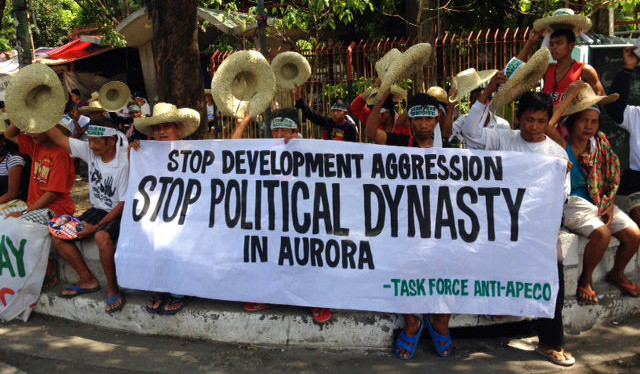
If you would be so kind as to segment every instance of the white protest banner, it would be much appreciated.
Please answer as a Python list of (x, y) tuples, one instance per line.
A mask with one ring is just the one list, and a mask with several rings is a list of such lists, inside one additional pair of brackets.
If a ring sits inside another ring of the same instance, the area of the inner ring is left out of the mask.
[(122, 287), (177, 293), (213, 299), (405, 313), (446, 313), (499, 314), (539, 317), (552, 316), (558, 287), (556, 244), (561, 221), (566, 160), (527, 153), (408, 148), (297, 139), (286, 145), (280, 140), (263, 140), (146, 142), (131, 157), (130, 179), (116, 256), (117, 276)]
[(46, 226), (20, 219), (8, 218), (0, 221), (0, 320), (8, 321), (17, 318), (26, 322), (39, 298), (46, 270), (51, 241), (50, 234)]

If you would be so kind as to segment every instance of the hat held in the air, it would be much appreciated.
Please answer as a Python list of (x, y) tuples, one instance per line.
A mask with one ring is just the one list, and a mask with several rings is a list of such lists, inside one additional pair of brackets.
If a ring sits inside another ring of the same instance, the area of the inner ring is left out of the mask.
[(525, 63), (516, 58), (512, 58), (507, 65), (505, 69), (505, 74), (508, 79), (501, 89), (494, 95), (491, 106), (495, 109), (500, 109), (516, 100), (526, 92), (531, 90), (538, 85), (546, 72), (551, 56), (549, 49), (544, 47), (540, 49)]
[(183, 125), (183, 129), (181, 135), (182, 138), (187, 137), (197, 130), (200, 123), (200, 115), (198, 111), (190, 108), (182, 108), (178, 109), (174, 104), (159, 102), (154, 105), (152, 115), (151, 117), (140, 117), (134, 118), (134, 125), (137, 130), (149, 136), (153, 136), (153, 126), (165, 123), (179, 123)]
[(477, 71), (475, 68), (469, 68), (457, 74), (452, 80), (452, 84), (456, 89), (456, 94), (447, 99), (451, 102), (457, 102), (477, 88), (486, 83), (499, 71), (495, 69)]
[(214, 101), (222, 114), (239, 118), (243, 118), (247, 108), (253, 116), (260, 114), (270, 106), (276, 91), (275, 75), (269, 63), (260, 52), (252, 50), (235, 52), (223, 61), (217, 70), (212, 80), (211, 88)]
[(306, 58), (297, 52), (291, 51), (279, 53), (272, 61), (271, 66), (274, 73), (277, 87), (283, 90), (290, 90), (294, 89), (294, 86), (300, 86), (306, 82), (311, 75), (311, 68)]
[(66, 99), (64, 89), (60, 80), (55, 72), (45, 64), (33, 63), (20, 69), (18, 73), (12, 77), (6, 90), (5, 103), (7, 114), (12, 123), (22, 131), (28, 133), (43, 133), (57, 125), (64, 113)]

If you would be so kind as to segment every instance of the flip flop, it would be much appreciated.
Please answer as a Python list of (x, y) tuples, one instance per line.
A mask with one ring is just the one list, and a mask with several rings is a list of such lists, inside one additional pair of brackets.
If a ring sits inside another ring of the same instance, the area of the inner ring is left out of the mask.
[(623, 295), (631, 297), (639, 297), (640, 295), (640, 288), (636, 283), (632, 282), (630, 283), (632, 284), (627, 283), (611, 281), (607, 279), (606, 281), (611, 284), (614, 285), (620, 289)]
[[(88, 294), (96, 292), (100, 290), (100, 286), (98, 286), (94, 288), (89, 289), (85, 288), (83, 288), (75, 284), (72, 285), (66, 288), (61, 291), (60, 296), (64, 298), (72, 298), (81, 295)], [(77, 293), (73, 294), (64, 294), (65, 291), (74, 291)]]
[[(564, 356), (565, 352), (564, 349), (557, 350), (550, 348), (545, 349), (539, 346), (538, 345), (534, 351), (543, 356), (548, 360), (553, 363), (557, 365), (564, 366), (572, 366), (575, 362), (575, 356), (568, 359)], [(559, 359), (558, 356), (564, 357), (563, 359)]]
[(245, 303), (244, 308), (245, 311), (250, 312), (255, 312), (263, 310), (269, 308), (273, 306), (273, 304), (255, 303)]
[[(164, 315), (174, 315), (181, 311), (188, 303), (190, 299), (188, 296), (180, 297), (176, 297), (169, 295), (165, 298), (165, 302), (162, 308), (159, 312), (159, 314)], [(166, 310), (171, 306), (181, 304), (177, 309), (170, 310)]]
[[(577, 287), (576, 296), (579, 304), (582, 305), (595, 305), (599, 304), (599, 300), (595, 291), (594, 290), (590, 290), (585, 287)], [(581, 294), (586, 295), (590, 297), (588, 298), (581, 296)]]
[[(445, 336), (438, 333), (434, 328), (430, 320), (430, 315), (426, 314), (424, 317), (427, 327), (431, 336), (433, 345), (436, 352), (439, 356), (443, 357), (447, 357), (451, 355), (452, 349), (452, 341), (449, 333)], [(444, 352), (448, 351), (448, 353)]]
[[(405, 328), (402, 329), (396, 341), (396, 344), (394, 349), (394, 353), (396, 357), (404, 361), (411, 360), (414, 356), (417, 349), (417, 346), (424, 327), (424, 323), (420, 318), (420, 326), (417, 333), (411, 337), (407, 336)], [(404, 349), (405, 351), (409, 353), (409, 357), (403, 357), (402, 352), (400, 352), (400, 348)]]
[(165, 294), (158, 294), (154, 293), (151, 297), (150, 304), (155, 305), (159, 300), (160, 302), (156, 308), (150, 307), (148, 302), (145, 308), (148, 313), (155, 314), (160, 312), (162, 308), (165, 303)]
[[(107, 308), (106, 306), (105, 311), (109, 314), (121, 310), (126, 302), (124, 295), (124, 293), (120, 292), (117, 293), (117, 294), (107, 299), (106, 302)], [(122, 301), (120, 305), (114, 307), (118, 300)]]
[(312, 308), (312, 316), (314, 320), (318, 323), (322, 324), (327, 322), (331, 319), (332, 313), (331, 309), (325, 308)]

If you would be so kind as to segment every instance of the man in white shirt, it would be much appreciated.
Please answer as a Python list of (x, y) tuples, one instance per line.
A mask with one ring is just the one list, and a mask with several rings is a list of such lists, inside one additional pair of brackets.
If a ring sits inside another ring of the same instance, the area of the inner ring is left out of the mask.
[[(70, 156), (84, 160), (89, 166), (90, 199), (92, 207), (77, 218), (84, 223), (85, 228), (78, 233), (78, 240), (94, 236), (100, 253), (100, 258), (107, 280), (107, 291), (106, 312), (110, 313), (120, 310), (125, 303), (124, 294), (119, 291), (116, 276), (114, 257), (128, 180), (128, 144), (123, 134), (117, 130), (114, 122), (108, 118), (104, 117), (90, 121), (87, 132), (88, 141), (68, 138), (55, 128), (47, 132), (50, 139), (57, 145), (69, 152)], [(75, 284), (63, 290), (61, 295), (68, 298), (100, 290), (98, 281), (88, 268), (80, 252), (74, 242), (53, 237), (53, 243), (61, 255), (79, 274), (80, 280)]]
[[(476, 102), (472, 107), (462, 129), (466, 141), (477, 145), (479, 149), (510, 151), (531, 152), (569, 159), (566, 151), (554, 141), (544, 134), (551, 120), (556, 122), (559, 116), (553, 117), (553, 101), (550, 95), (537, 92), (527, 92), (520, 98), (517, 109), (517, 114), (520, 130), (491, 129), (483, 126), (489, 109), (489, 99), (499, 86), (507, 81), (503, 72), (498, 72), (491, 80)], [(561, 250), (558, 246), (558, 272), (559, 280), (554, 319), (541, 318), (536, 321), (539, 341), (536, 351), (557, 365), (570, 366), (575, 362), (575, 358), (561, 347), (565, 344), (562, 319), (562, 310), (564, 299), (564, 282)], [(570, 192), (570, 180), (567, 172), (564, 187), (566, 197)]]

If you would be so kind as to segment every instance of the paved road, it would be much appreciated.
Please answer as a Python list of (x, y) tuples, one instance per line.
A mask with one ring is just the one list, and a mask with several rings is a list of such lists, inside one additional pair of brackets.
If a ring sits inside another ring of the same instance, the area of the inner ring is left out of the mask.
[(28, 323), (16, 322), (0, 325), (0, 374), (17, 373), (80, 373), (276, 373), (284, 372), (299, 373), (462, 373), (579, 373), (640, 374), (640, 315), (621, 321), (599, 325), (587, 332), (567, 336), (567, 348), (578, 357), (578, 363), (569, 369), (563, 369), (544, 361), (532, 351), (537, 340), (526, 324), (508, 326), (500, 331), (475, 329), (454, 331), (455, 354), (447, 359), (438, 358), (430, 348), (430, 339), (423, 339), (413, 361), (405, 363), (394, 358), (389, 351), (364, 351), (314, 350), (289, 347), (261, 347), (249, 345), (218, 344), (205, 341), (122, 333), (39, 315), (33, 315)]

